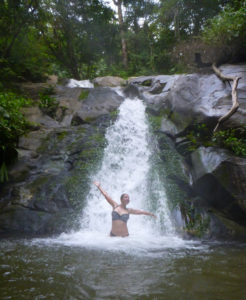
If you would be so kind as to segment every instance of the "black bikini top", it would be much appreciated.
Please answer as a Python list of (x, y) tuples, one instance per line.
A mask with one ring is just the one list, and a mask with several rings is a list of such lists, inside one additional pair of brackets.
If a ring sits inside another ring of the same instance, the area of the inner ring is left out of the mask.
[(126, 223), (127, 223), (127, 222), (129, 218), (129, 213), (120, 215), (117, 211), (113, 210), (112, 213), (112, 221), (116, 220), (120, 220)]

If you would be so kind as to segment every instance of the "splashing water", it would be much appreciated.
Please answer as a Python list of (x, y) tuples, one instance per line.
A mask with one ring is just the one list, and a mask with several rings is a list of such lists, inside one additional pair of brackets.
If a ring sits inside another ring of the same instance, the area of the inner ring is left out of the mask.
[(83, 80), (79, 81), (74, 79), (70, 79), (67, 85), (67, 87), (72, 88), (78, 87), (83, 88), (94, 88), (94, 84), (89, 81), (91, 80)]

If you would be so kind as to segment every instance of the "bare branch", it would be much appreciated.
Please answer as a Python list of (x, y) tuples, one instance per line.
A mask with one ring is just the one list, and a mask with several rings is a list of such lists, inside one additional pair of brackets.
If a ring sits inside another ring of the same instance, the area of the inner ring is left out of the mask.
[(215, 128), (214, 127), (214, 132), (216, 132), (221, 123), (222, 123), (228, 119), (236, 112), (239, 107), (238, 99), (237, 94), (237, 89), (238, 83), (241, 78), (242, 77), (234, 76), (226, 76), (223, 74), (221, 72), (216, 66), (217, 65), (213, 64), (212, 67), (217, 76), (224, 81), (233, 81), (232, 90), (232, 106), (229, 112), (227, 113), (219, 119)]

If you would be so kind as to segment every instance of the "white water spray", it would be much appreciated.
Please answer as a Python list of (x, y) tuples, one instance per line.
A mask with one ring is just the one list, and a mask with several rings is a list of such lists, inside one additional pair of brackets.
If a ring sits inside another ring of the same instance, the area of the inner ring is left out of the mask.
[(67, 87), (72, 88), (78, 87), (83, 88), (94, 88), (94, 84), (89, 81), (91, 80), (83, 80), (79, 81), (74, 79), (70, 79), (67, 85)]
[[(106, 137), (108, 144), (105, 150), (103, 161), (100, 171), (94, 175), (92, 179), (100, 182), (102, 187), (114, 200), (120, 204), (120, 195), (127, 192), (130, 196), (130, 202), (129, 207), (151, 211), (153, 206), (159, 207), (155, 212), (158, 217), (157, 222), (150, 217), (131, 215), (128, 225), (130, 234), (138, 235), (139, 234), (158, 234), (162, 233), (169, 234), (174, 232), (169, 215), (165, 191), (158, 177), (158, 172), (155, 172), (155, 182), (152, 187), (152, 191), (149, 191), (148, 176), (151, 167), (150, 160), (152, 154), (151, 147), (151, 142), (148, 125), (145, 114), (145, 107), (141, 100), (137, 99), (126, 99), (122, 105), (121, 105), (118, 118), (114, 125), (107, 130)], [(110, 231), (111, 225), (110, 215), (112, 208), (96, 188), (92, 187), (87, 199), (87, 205), (83, 212), (82, 223), (81, 225), (82, 229), (97, 231), (102, 233)], [(148, 196), (154, 193), (159, 202), (155, 205), (151, 205), (151, 200)]]

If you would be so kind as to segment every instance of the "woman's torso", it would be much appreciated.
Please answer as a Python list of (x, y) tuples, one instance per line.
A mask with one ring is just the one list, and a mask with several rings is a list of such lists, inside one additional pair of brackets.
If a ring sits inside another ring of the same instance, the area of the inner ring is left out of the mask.
[(127, 226), (127, 222), (129, 218), (129, 213), (127, 209), (123, 209), (122, 207), (118, 206), (117, 206), (113, 209), (112, 214), (112, 228), (111, 233), (112, 231), (113, 235), (120, 236), (124, 237), (129, 235)]

